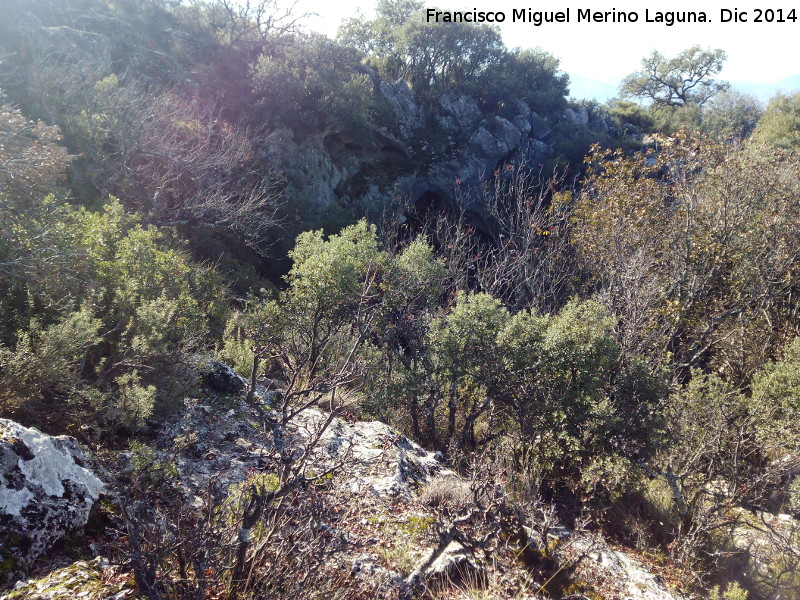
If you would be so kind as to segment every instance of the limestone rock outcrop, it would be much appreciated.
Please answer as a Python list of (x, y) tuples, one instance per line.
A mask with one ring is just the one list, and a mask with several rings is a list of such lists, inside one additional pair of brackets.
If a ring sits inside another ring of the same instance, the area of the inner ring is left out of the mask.
[(413, 132), (424, 125), (424, 113), (421, 107), (417, 104), (412, 92), (405, 81), (401, 79), (393, 84), (383, 81), (380, 82), (380, 89), (381, 93), (391, 107), (398, 125), (400, 135), (405, 138), (410, 137)]
[(74, 438), (65, 436), (53, 437), (6, 419), (0, 419), (0, 567), (0, 582), (30, 568), (34, 560), (45, 553), (64, 535), (82, 528), (86, 523), (93, 505), (97, 501), (104, 484), (87, 466), (87, 457)]
[(377, 88), (384, 112), (382, 118), (359, 132), (330, 130), (317, 133), (299, 133), (286, 128), (278, 128), (265, 139), (261, 154), (264, 165), (283, 179), (285, 197), (302, 205), (304, 214), (313, 222), (339, 218), (348, 211), (370, 215), (384, 215), (387, 207), (410, 206), (425, 209), (426, 202), (463, 207), (480, 224), (484, 216), (481, 210), (481, 184), (492, 179), (505, 164), (527, 164), (536, 169), (554, 159), (559, 150), (558, 129), (566, 123), (574, 135), (619, 135), (604, 116), (592, 114), (584, 107), (568, 108), (556, 114), (537, 113), (524, 101), (513, 98), (495, 111), (484, 111), (473, 98), (452, 92), (443, 94), (425, 107), (403, 80), (393, 83), (378, 81)]

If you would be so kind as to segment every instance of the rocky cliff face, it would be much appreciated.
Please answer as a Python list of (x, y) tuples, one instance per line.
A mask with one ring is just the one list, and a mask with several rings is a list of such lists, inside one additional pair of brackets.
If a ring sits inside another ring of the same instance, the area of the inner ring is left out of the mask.
[(288, 129), (277, 130), (265, 141), (262, 154), (265, 164), (285, 177), (287, 197), (303, 205), (310, 217), (320, 218), (339, 209), (355, 208), (360, 213), (378, 213), (388, 205), (400, 203), (409, 206), (430, 202), (454, 206), (459, 204), (480, 216), (480, 184), (492, 179), (503, 164), (525, 164), (535, 169), (549, 163), (559, 154), (558, 140), (553, 139), (554, 126), (567, 125), (576, 133), (619, 135), (610, 122), (589, 114), (585, 108), (567, 109), (560, 115), (539, 115), (521, 100), (510, 100), (497, 113), (485, 114), (471, 97), (452, 93), (442, 94), (432, 107), (426, 109), (418, 102), (403, 80), (392, 83), (380, 81), (377, 87), (388, 118), (369, 133), (357, 139), (344, 132), (311, 135), (300, 138)]
[[(535, 169), (565, 157), (579, 162), (587, 141), (600, 135), (612, 138), (621, 136), (608, 120), (580, 106), (536, 112), (529, 103), (511, 97), (489, 110), (468, 96), (452, 92), (421, 102), (404, 81), (389, 82), (365, 67), (373, 83), (373, 106), (379, 115), (368, 124), (351, 123), (320, 132), (298, 115), (291, 127), (281, 126), (282, 119), (261, 122), (252, 94), (253, 84), (247, 73), (254, 56), (240, 55), (238, 64), (226, 64), (224, 51), (208, 64), (191, 65), (190, 56), (167, 51), (187, 42), (179, 27), (156, 28), (157, 35), (146, 44), (136, 32), (142, 24), (130, 24), (108, 11), (71, 11), (53, 18), (46, 2), (36, 1), (26, 10), (18, 10), (0, 29), (7, 39), (0, 46), (20, 64), (19, 73), (27, 83), (6, 92), (50, 123), (71, 123), (67, 104), (84, 102), (94, 91), (79, 89), (87, 76), (113, 72), (127, 91), (126, 74), (138, 84), (132, 95), (168, 88), (210, 113), (220, 112), (232, 122), (245, 122), (254, 130), (270, 131), (259, 140), (258, 158), (266, 169), (283, 177), (288, 209), (304, 228), (326, 225), (339, 225), (357, 215), (380, 215), (392, 204), (454, 206), (460, 203), (481, 222), (479, 183), (489, 180), (504, 163), (526, 163)], [(88, 171), (85, 176), (101, 189), (108, 187), (118, 195), (131, 188), (122, 176), (114, 184)], [(52, 68), (45, 77), (36, 71), (48, 62), (33, 60), (34, 55), (64, 55), (64, 66)], [(89, 147), (71, 147), (75, 154), (95, 154), (107, 162), (99, 143), (93, 139)], [(106, 142), (109, 148), (135, 146), (131, 140), (113, 140), (128, 133), (111, 131)], [(126, 106), (124, 93), (105, 110), (112, 112)], [(64, 131), (76, 145), (83, 134), (70, 133), (68, 125)], [(55, 90), (63, 88), (73, 95), (61, 97)]]

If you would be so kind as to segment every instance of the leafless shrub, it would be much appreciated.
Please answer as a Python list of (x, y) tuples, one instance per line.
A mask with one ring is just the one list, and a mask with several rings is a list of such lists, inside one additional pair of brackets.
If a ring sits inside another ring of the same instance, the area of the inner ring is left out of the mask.
[(481, 288), (495, 296), (504, 299), (514, 308), (528, 308), (532, 306), (545, 313), (552, 312), (561, 306), (576, 289), (578, 273), (568, 235), (569, 207), (557, 193), (567, 184), (566, 172), (555, 171), (549, 175), (540, 170), (533, 170), (524, 162), (516, 165), (507, 165), (503, 173), (498, 172), (484, 188), (483, 199), (496, 231), (493, 248), (480, 258), (477, 269)]
[(256, 142), (253, 132), (227, 122), (210, 109), (167, 92), (156, 97), (146, 108), (135, 139), (124, 157), (134, 184), (142, 185), (149, 195), (144, 207), (161, 224), (202, 226), (208, 228), (226, 228), (236, 232), (257, 248), (277, 221), (280, 198), (276, 176), (261, 169), (255, 155)]
[(297, 0), (283, 4), (277, 0), (247, 0), (236, 2), (229, 0), (216, 0), (210, 3), (211, 14), (218, 17), (220, 40), (230, 47), (260, 46), (269, 38), (278, 38), (298, 32), (299, 22), (310, 15), (297, 12)]
[[(82, 151), (75, 167), (96, 187), (101, 196), (112, 194), (119, 197), (127, 206), (136, 208), (157, 224), (216, 231), (231, 231), (254, 248), (263, 250), (266, 236), (272, 233), (279, 221), (278, 212), (282, 204), (279, 178), (261, 164), (258, 154), (259, 135), (255, 130), (223, 119), (221, 107), (207, 104), (197, 98), (185, 98), (177, 91), (153, 86), (115, 74), (108, 59), (85, 56), (79, 57), (45, 53), (37, 57), (41, 112), (53, 115), (52, 120), (60, 123), (67, 144)], [(74, 106), (84, 107), (76, 112)]]

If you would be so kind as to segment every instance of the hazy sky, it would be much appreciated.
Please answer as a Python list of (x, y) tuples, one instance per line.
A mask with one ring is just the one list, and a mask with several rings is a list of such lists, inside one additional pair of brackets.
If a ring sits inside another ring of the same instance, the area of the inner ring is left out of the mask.
[[(503, 0), (474, 0), (468, 5), (463, 1), (431, 0), (425, 7), (444, 7), (456, 10), (505, 11), (507, 21), (501, 28), (506, 46), (527, 48), (538, 46), (559, 58), (564, 71), (616, 85), (622, 77), (638, 68), (641, 58), (656, 49), (669, 57), (694, 44), (727, 50), (728, 58), (721, 78), (734, 81), (771, 82), (800, 73), (800, 3), (791, 4), (783, 0), (767, 4), (762, 0), (731, 0), (727, 3), (711, 0), (663, 0), (659, 3), (597, 0), (583, 3), (572, 1), (546, 3)], [(374, 0), (299, 0), (299, 9), (320, 14), (308, 21), (309, 27), (333, 36), (342, 19), (354, 15), (359, 8), (369, 17), (373, 15)], [(568, 6), (570, 10), (570, 23), (550, 23), (537, 27), (527, 23), (510, 23), (513, 9), (529, 8), (535, 11), (564, 11)], [(577, 10), (590, 8), (594, 11), (636, 11), (640, 17), (637, 23), (577, 23)], [(645, 23), (645, 9), (652, 15), (657, 11), (704, 11), (710, 22), (678, 24), (668, 27), (662, 23)], [(754, 23), (756, 9), (767, 10), (783, 9), (784, 18), (796, 7), (797, 21)], [(722, 8), (747, 12), (748, 23), (720, 23)]]

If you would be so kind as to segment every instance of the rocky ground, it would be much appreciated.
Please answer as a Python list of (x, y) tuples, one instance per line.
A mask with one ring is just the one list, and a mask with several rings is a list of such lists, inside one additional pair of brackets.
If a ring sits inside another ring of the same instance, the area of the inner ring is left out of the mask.
[[(325, 579), (355, 598), (392, 598), (416, 596), (434, 598), (532, 599), (546, 596), (601, 599), (672, 600), (681, 597), (639, 560), (593, 536), (553, 525), (545, 534), (549, 548), (522, 547), (519, 540), (500, 532), (490, 511), (506, 502), (501, 480), (469, 482), (458, 477), (439, 455), (427, 451), (383, 423), (350, 421), (310, 408), (285, 427), (281, 434), (297, 457), (305, 454), (305, 472), (326, 509), (310, 527), (316, 540), (323, 540), (330, 557), (323, 566)], [(86, 556), (65, 566), (64, 552), (54, 555), (48, 550), (65, 534), (78, 541), (92, 505), (98, 501), (102, 477), (107, 479), (99, 505), (118, 516), (130, 497), (124, 480), (113, 480), (135, 458), (132, 452), (121, 453), (105, 474), (93, 474), (84, 451), (70, 438), (51, 438), (8, 421), (0, 423), (3, 471), (0, 510), (4, 525), (14, 530), (15, 555), (5, 550), (10, 580), (0, 600), (81, 598), (121, 600), (136, 597), (139, 591), (125, 560), (117, 553), (117, 564), (107, 557), (125, 541), (124, 532), (97, 536), (96, 543), (78, 542)], [(151, 445), (150, 466), (168, 464), (181, 487), (185, 506), (203, 507), (211, 488), (232, 497), (257, 475), (273, 473), (280, 467), (276, 462), (274, 421), (278, 418), (267, 404), (249, 405), (234, 395), (185, 400), (181, 413), (162, 425)], [(541, 524), (531, 523), (529, 542), (542, 536)], [(25, 501), (38, 509), (21, 510)], [(476, 498), (484, 504), (481, 510), (475, 507)], [(33, 544), (22, 542), (29, 533)], [(44, 528), (40, 523), (59, 523)], [(29, 520), (35, 512), (40, 521)]]

